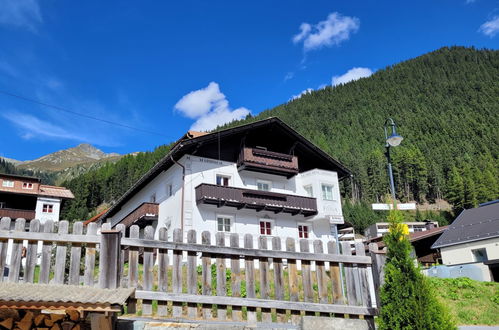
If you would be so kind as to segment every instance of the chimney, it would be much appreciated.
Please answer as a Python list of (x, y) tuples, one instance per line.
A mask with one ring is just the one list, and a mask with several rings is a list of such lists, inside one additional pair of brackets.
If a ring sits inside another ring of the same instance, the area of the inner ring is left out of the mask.
[(434, 228), (435, 228), (435, 227), (434, 223), (429, 220), (425, 220), (425, 226), (426, 230), (430, 230)]

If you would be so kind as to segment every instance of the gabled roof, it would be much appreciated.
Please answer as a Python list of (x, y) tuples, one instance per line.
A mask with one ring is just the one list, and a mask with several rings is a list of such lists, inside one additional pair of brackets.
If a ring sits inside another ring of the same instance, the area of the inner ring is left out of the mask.
[(494, 203), (486, 203), (479, 207), (462, 211), (458, 217), (455, 220), (433, 245), (432, 248), (440, 248), (470, 242), (498, 237), (499, 237), (499, 200)]
[[(276, 117), (266, 119), (222, 130), (204, 134), (199, 132), (190, 131), (177, 141), (167, 155), (154, 166), (131, 187), (101, 218), (104, 219), (111, 216), (137, 192), (155, 178), (158, 174), (167, 169), (183, 156), (187, 154), (201, 154), (209, 146), (215, 144), (225, 143), (223, 147), (218, 149), (218, 154), (216, 148), (204, 156), (208, 158), (217, 158), (223, 160), (228, 160), (236, 157), (235, 152), (239, 153), (240, 144), (235, 145), (235, 141), (240, 139), (245, 140), (247, 135), (252, 131), (272, 133), (274, 138), (269, 138), (260, 134), (254, 134), (254, 143), (267, 143), (280, 144), (287, 138), (296, 141), (287, 149), (292, 149), (296, 152), (307, 152), (308, 157), (303, 157), (302, 162), (304, 166), (312, 166), (318, 163), (323, 164), (324, 169), (336, 171), (340, 180), (350, 176), (351, 172), (342, 164), (323, 151), (282, 121)], [(228, 143), (232, 144), (232, 149), (227, 147)]]
[(44, 185), (40, 185), (39, 193), (38, 194), (39, 196), (56, 197), (69, 199), (73, 199), (74, 197), (73, 193), (70, 190), (63, 187), (53, 186)]

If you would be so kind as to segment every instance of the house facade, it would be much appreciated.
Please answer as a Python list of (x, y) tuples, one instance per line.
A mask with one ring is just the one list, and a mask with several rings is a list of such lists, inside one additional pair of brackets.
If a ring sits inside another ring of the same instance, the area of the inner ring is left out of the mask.
[(277, 118), (271, 118), (249, 124), (209, 134), (190, 132), (180, 139), (166, 156), (145, 175), (101, 217), (101, 222), (110, 222), (113, 227), (122, 222), (127, 226), (134, 224), (144, 227), (151, 223), (156, 229), (156, 236), (160, 227), (167, 227), (170, 238), (174, 228), (182, 228), (184, 234), (191, 229), (195, 229), (200, 237), (202, 231), (233, 233), (258, 235), (333, 240), (336, 225), (344, 222), (342, 213), (339, 181), (351, 175), (346, 168), (307, 140)]
[(432, 248), (440, 250), (443, 265), (450, 266), (456, 266), (471, 267), (475, 268), (481, 272), (481, 278), (485, 281), (499, 281), (499, 200), (481, 204), (479, 207), (462, 211), (460, 214), (448, 228), (433, 245)]
[(47, 220), (59, 221), (61, 203), (65, 200), (75, 198), (70, 190), (62, 187), (42, 185), (39, 178), (7, 174), (0, 174), (0, 217), (9, 217), (13, 219), (19, 218), (23, 218), (27, 220), (38, 219), (43, 223)]
[[(389, 232), (389, 228), (390, 224), (389, 222), (380, 222), (373, 224), (366, 228), (364, 232), (367, 238), (373, 238), (377, 237), (382, 236)], [(404, 222), (408, 227), (410, 233), (423, 232), (438, 227), (438, 222), (434, 221), (426, 221), (422, 222)]]

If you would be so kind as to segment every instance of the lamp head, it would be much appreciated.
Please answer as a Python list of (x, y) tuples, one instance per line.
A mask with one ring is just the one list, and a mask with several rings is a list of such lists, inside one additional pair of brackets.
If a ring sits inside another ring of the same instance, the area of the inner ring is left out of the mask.
[(403, 137), (395, 133), (386, 139), (386, 143), (391, 146), (394, 147), (399, 146), (403, 139)]

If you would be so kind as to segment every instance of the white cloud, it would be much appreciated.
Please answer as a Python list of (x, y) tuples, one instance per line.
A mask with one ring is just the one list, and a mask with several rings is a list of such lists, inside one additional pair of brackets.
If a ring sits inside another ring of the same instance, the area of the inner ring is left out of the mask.
[(302, 97), (303, 95), (311, 93), (314, 90), (311, 88), (307, 88), (297, 95), (293, 95), (288, 101), (291, 101)]
[(333, 12), (328, 15), (327, 19), (314, 25), (307, 23), (302, 23), (300, 26), (300, 33), (296, 34), (292, 39), (295, 44), (298, 43), (303, 42), (304, 50), (307, 51), (321, 48), (325, 46), (331, 46), (340, 44), (341, 42), (349, 39), (351, 33), (358, 31), (360, 24), (360, 20), (355, 17), (343, 16), (337, 12)]
[(495, 16), (494, 18), (486, 22), (480, 26), (479, 31), (486, 35), (490, 37), (494, 37), (499, 31), (499, 16)]
[(332, 85), (334, 86), (347, 83), (351, 81), (357, 80), (361, 78), (369, 77), (373, 72), (372, 70), (368, 68), (356, 67), (349, 70), (344, 74), (339, 76), (333, 76), (332, 79)]
[(215, 82), (210, 82), (207, 87), (191, 92), (182, 97), (175, 105), (174, 109), (180, 112), (187, 117), (192, 119), (196, 119), (195, 123), (191, 126), (191, 130), (202, 131), (206, 131), (211, 130), (220, 125), (236, 120), (242, 119), (247, 115), (251, 113), (248, 109), (241, 107), (233, 110), (229, 107), (229, 103), (224, 94), (220, 92), (219, 85)]
[(33, 32), (36, 32), (36, 26), (43, 21), (42, 20), (41, 12), (38, 0), (0, 0), (0, 24), (12, 26), (21, 28), (25, 28)]

